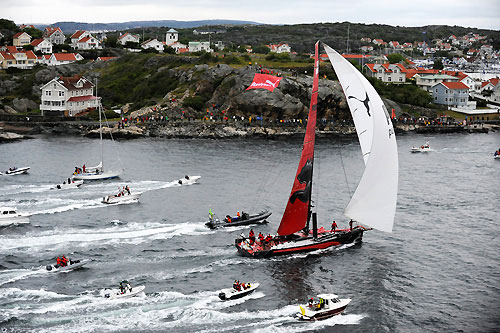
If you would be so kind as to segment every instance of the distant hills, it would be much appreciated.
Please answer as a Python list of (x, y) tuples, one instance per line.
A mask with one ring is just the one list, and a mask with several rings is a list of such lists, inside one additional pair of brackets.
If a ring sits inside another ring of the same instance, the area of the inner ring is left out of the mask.
[(182, 21), (170, 20), (140, 21), (133, 21), (117, 23), (96, 23), (74, 22), (56, 22), (50, 25), (44, 24), (34, 24), (37, 28), (42, 30), (47, 26), (56, 26), (61, 28), (64, 33), (72, 33), (78, 30), (125, 30), (137, 28), (159, 27), (182, 28), (192, 28), (210, 25), (259, 25), (260, 23), (249, 21), (216, 19), (214, 20)]

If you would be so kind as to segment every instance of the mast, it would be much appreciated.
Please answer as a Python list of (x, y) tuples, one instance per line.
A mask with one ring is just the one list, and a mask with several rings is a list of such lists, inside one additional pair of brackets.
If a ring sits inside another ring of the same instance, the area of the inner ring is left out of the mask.
[(99, 100), (97, 94), (97, 90), (98, 80), (96, 77), (96, 96), (98, 104), (99, 122), (100, 143), (101, 153), (101, 162), (100, 160), (101, 167), (101, 171), (103, 171), (104, 170), (103, 165), (103, 153), (102, 134), (102, 128), (101, 109), (101, 104)]

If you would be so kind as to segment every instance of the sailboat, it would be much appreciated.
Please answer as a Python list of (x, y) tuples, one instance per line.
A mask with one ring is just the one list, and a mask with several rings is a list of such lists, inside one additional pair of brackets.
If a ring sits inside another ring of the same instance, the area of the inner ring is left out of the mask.
[[(393, 127), (388, 113), (380, 97), (373, 87), (355, 67), (329, 46), (323, 45), (343, 89), (356, 129), (365, 166), (364, 172), (356, 189), (344, 211), (344, 215), (351, 219), (350, 228), (341, 230), (327, 230), (317, 227), (317, 216), (311, 203), (313, 176), (315, 138), (319, 77), (319, 40), (315, 45), (315, 60), (312, 93), (307, 125), (299, 164), (292, 188), (277, 234), (267, 241), (257, 241), (243, 237), (235, 239), (235, 245), (240, 255), (255, 258), (259, 258), (314, 251), (342, 245), (361, 242), (364, 231), (374, 228), (387, 232), (392, 232), (397, 198), (398, 172), (397, 146)], [(308, 227), (312, 217), (312, 230)]]
[[(99, 119), (99, 130), (100, 138), (101, 158), (100, 162), (97, 166), (91, 167), (86, 167), (85, 170), (75, 170), (75, 173), (73, 175), (73, 179), (80, 180), (102, 180), (116, 178), (124, 171), (122, 169), (115, 171), (109, 170), (105, 170), (104, 165), (103, 137), (102, 136), (102, 108), (100, 99), (98, 103)], [(112, 134), (110, 134), (114, 145), (114, 140)]]

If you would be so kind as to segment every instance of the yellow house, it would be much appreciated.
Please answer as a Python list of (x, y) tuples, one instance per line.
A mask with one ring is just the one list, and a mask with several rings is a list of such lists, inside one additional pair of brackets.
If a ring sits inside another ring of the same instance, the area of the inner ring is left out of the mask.
[(31, 42), (31, 36), (25, 32), (18, 32), (20, 33), (16, 33), (13, 37), (13, 45), (15, 46), (19, 46), (21, 47), (25, 45), (29, 45)]

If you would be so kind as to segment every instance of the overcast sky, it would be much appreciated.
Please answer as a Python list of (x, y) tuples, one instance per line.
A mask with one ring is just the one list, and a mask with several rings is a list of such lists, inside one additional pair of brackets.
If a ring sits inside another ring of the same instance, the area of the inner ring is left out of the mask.
[(71, 21), (95, 23), (103, 23), (148, 20), (180, 20), (231, 19), (253, 21), (270, 24), (287, 24), (349, 21), (355, 23), (373, 23), (406, 26), (419, 26), (435, 24), (454, 25), (500, 30), (500, 0), (390, 0), (312, 0), (176, 0), (53, 0), (49, 1), (31, 0), (0, 0), (0, 18), (6, 18), (14, 21), (18, 24), (25, 23), (52, 23), (60, 21)]

